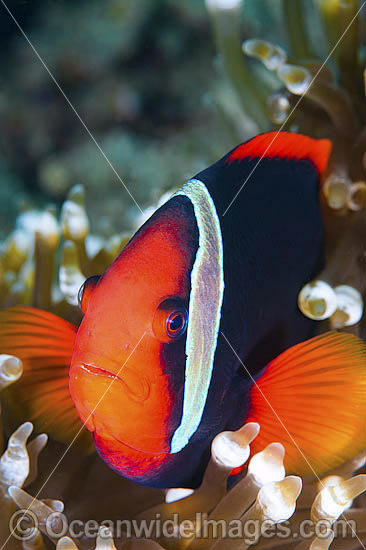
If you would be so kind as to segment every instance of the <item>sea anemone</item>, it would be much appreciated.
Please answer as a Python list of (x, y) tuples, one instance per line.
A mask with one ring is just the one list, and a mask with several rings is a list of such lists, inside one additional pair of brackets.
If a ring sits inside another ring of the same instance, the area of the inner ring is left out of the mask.
[[(143, 548), (190, 548), (195, 549), (246, 548), (255, 544), (259, 548), (275, 547), (280, 544), (305, 548), (328, 548), (335, 534), (342, 535), (341, 544), (362, 543), (364, 512), (353, 503), (354, 499), (366, 490), (366, 475), (354, 473), (366, 463), (365, 452), (322, 479), (308, 479), (303, 482), (298, 476), (286, 476), (283, 461), (285, 451), (280, 443), (272, 443), (251, 458), (247, 468), (235, 486), (228, 490), (227, 484), (232, 468), (241, 465), (250, 456), (250, 443), (258, 434), (260, 427), (255, 423), (246, 424), (236, 432), (222, 432), (212, 442), (211, 458), (201, 485), (196, 491), (172, 489), (165, 492), (165, 502), (161, 502), (163, 495), (155, 495), (160, 502), (152, 507), (145, 509), (154, 491), (136, 486), (119, 478), (119, 485), (112, 475), (106, 485), (101, 462), (93, 473), (103, 477), (104, 491), (117, 507), (106, 520), (106, 502), (91, 502), (83, 499), (83, 494), (72, 496), (67, 494), (70, 481), (75, 480), (75, 468), (64, 471), (52, 488), (65, 496), (65, 501), (41, 497), (49, 480), (49, 474), (36, 485), (38, 455), (48, 440), (43, 433), (27, 444), (33, 426), (29, 422), (24, 424), (9, 438), (8, 447), (0, 461), (0, 476), (3, 542), (17, 547), (20, 540), (27, 549), (45, 548), (44, 536), (60, 549), (91, 548), (114, 548), (113, 535), (118, 549)], [(129, 518), (120, 522), (118, 500), (129, 501)], [(2, 379), (10, 382), (5, 366), (15, 359), (2, 358)], [(85, 468), (92, 469), (90, 459), (84, 459), (76, 468), (78, 476)], [(94, 514), (93, 519), (80, 520), (81, 507)], [(21, 364), (16, 362), (17, 368), (11, 378), (15, 380), (21, 371)], [(33, 497), (21, 487), (32, 486)], [(135, 497), (139, 491), (145, 494), (145, 501)], [(84, 484), (93, 483), (93, 479), (84, 476)], [(275, 531), (278, 524), (287, 529)]]
[[(325, 270), (305, 287), (299, 295), (299, 307), (306, 316), (320, 320), (329, 319), (331, 328), (337, 329), (352, 326), (354, 332), (365, 338), (366, 334), (363, 318), (363, 297), (366, 291), (366, 163), (366, 145), (364, 97), (366, 90), (363, 41), (364, 31), (363, 6), (356, 0), (318, 0), (306, 9), (301, 1), (285, 0), (280, 2), (287, 32), (288, 50), (277, 44), (261, 38), (241, 39), (240, 18), (241, 7), (248, 8), (243, 1), (205, 0), (212, 19), (216, 42), (223, 68), (234, 89), (242, 115), (250, 118), (259, 131), (274, 127), (317, 137), (330, 137), (334, 148), (322, 186), (324, 217), (327, 235), (327, 264)], [(264, 65), (260, 71), (254, 70), (249, 58), (259, 61)], [(325, 54), (318, 45), (327, 45)], [(265, 71), (270, 72), (271, 80), (267, 78)], [(234, 116), (240, 119), (236, 110)]]

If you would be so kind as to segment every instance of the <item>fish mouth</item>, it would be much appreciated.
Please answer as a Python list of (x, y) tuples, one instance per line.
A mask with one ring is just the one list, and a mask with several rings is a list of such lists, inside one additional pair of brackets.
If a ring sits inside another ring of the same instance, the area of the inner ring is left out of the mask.
[(84, 372), (87, 377), (98, 377), (104, 379), (109, 379), (111, 385), (115, 382), (116, 384), (120, 384), (124, 391), (126, 396), (135, 401), (142, 402), (148, 398), (150, 391), (149, 383), (146, 379), (138, 376), (129, 368), (125, 366), (118, 368), (117, 373), (113, 371), (115, 365), (111, 365), (111, 369), (97, 366), (90, 361), (81, 360), (76, 362), (71, 368), (71, 372)]
[(108, 370), (103, 368), (97, 367), (93, 365), (86, 363), (80, 363), (79, 367), (90, 374), (118, 380), (123, 381), (121, 377), (119, 375)]
[(114, 440), (114, 446), (126, 449), (126, 454), (137, 453), (146, 453), (151, 456), (169, 453), (169, 443), (170, 433), (167, 433), (165, 417), (155, 425), (153, 420), (158, 414), (156, 410), (159, 403), (159, 386), (154, 380), (150, 380), (139, 368), (132, 368), (136, 365), (124, 365), (122, 358), (118, 361), (101, 356), (96, 359), (92, 354), (74, 354), (70, 370), (70, 392), (82, 420), (87, 423), (87, 428), (100, 438), (110, 441)]

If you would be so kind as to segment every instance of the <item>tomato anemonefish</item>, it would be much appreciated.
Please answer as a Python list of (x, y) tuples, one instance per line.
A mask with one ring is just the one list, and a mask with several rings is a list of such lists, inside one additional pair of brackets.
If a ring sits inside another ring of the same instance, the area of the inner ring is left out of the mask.
[(63, 378), (70, 363), (69, 388), (79, 416), (93, 435), (98, 453), (113, 469), (131, 480), (156, 487), (196, 487), (200, 482), (210, 454), (210, 442), (219, 431), (236, 429), (248, 421), (258, 421), (262, 430), (252, 445), (255, 451), (273, 441), (281, 441), (286, 449), (286, 469), (301, 474), (322, 473), (340, 464), (365, 447), (365, 344), (351, 334), (329, 333), (304, 341), (315, 335), (315, 322), (304, 317), (297, 308), (298, 291), (321, 270), (323, 259), (323, 233), (319, 194), (319, 177), (326, 167), (331, 148), (330, 142), (285, 132), (263, 134), (241, 145), (186, 183), (140, 228), (103, 276), (89, 278), (80, 290), (80, 302), (84, 316), (79, 329), (52, 314), (31, 308), (15, 307), (0, 313), (0, 352), (18, 355), (27, 367), (16, 391), (30, 417), (57, 435), (69, 441), (79, 428)]

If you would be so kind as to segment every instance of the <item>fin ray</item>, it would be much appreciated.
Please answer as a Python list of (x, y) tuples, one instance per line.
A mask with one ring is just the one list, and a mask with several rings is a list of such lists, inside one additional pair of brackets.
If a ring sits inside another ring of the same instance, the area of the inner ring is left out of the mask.
[(260, 434), (252, 443), (253, 452), (257, 452), (272, 441), (280, 441), (286, 447), (285, 465), (287, 470), (301, 475), (322, 474), (344, 463), (366, 447), (366, 348), (364, 342), (352, 334), (330, 332), (297, 345), (286, 351), (269, 364), (250, 392), (250, 408), (248, 422), (257, 421), (261, 426)]
[(69, 444), (80, 430), (76, 443), (89, 452), (94, 448), (91, 436), (83, 426), (77, 414), (68, 389), (68, 374), (77, 328), (72, 324), (49, 312), (30, 307), (16, 306), (0, 311), (0, 352), (17, 356), (22, 360), (24, 369), (21, 379), (4, 391), (2, 395), (13, 418), (18, 422), (29, 420), (33, 422), (37, 431), (44, 431), (55, 439)]
[(326, 168), (333, 144), (327, 139), (315, 139), (304, 135), (283, 131), (274, 131), (261, 134), (246, 142), (240, 145), (231, 152), (228, 157), (229, 162), (240, 160), (246, 157), (253, 158), (276, 158), (274, 157), (301, 160), (309, 160), (321, 175)]

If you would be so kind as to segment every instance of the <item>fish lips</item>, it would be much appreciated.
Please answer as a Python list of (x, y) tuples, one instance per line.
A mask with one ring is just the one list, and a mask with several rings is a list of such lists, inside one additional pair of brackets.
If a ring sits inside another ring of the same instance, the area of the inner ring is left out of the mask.
[(146, 417), (152, 420), (154, 409), (150, 411), (149, 400), (151, 385), (147, 379), (132, 369), (125, 366), (116, 369), (115, 364), (106, 368), (105, 364), (98, 366), (89, 357), (85, 359), (75, 357), (72, 362), (69, 382), (70, 392), (80, 417), (88, 429), (102, 437), (112, 438), (137, 451), (152, 454), (163, 454), (171, 452), (169, 442), (171, 434), (167, 433), (164, 425), (158, 421), (147, 426)]
[[(128, 392), (129, 398), (137, 402), (145, 401), (148, 397), (149, 393), (149, 385), (146, 379), (144, 379), (136, 375), (133, 370), (125, 367), (116, 373), (110, 370), (86, 363), (80, 363), (80, 369), (93, 376), (105, 378), (110, 380), (110, 386), (114, 383), (120, 384), (124, 386), (124, 390)], [(123, 378), (121, 375), (123, 370)]]

